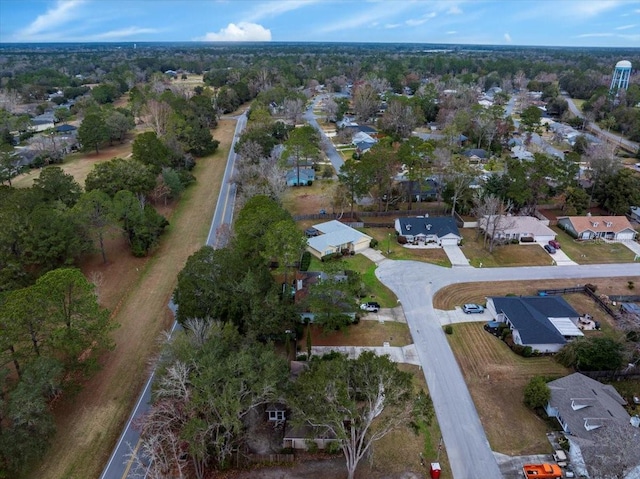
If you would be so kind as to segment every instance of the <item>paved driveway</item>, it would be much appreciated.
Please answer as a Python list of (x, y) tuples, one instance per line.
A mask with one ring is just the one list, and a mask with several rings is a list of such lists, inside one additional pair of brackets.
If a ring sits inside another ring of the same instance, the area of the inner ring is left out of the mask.
[(403, 307), (419, 360), (425, 375), (445, 444), (454, 479), (493, 479), (502, 477), (497, 461), (491, 450), (483, 428), (459, 367), (442, 329), (439, 316), (432, 306), (432, 295), (443, 287), (454, 283), (488, 281), (521, 280), (630, 276), (640, 275), (640, 264), (590, 265), (586, 266), (501, 268), (444, 268), (429, 264), (410, 261), (385, 260), (380, 262), (376, 272), (377, 277), (397, 295)]
[[(577, 265), (577, 263), (570, 259), (565, 252), (561, 249), (557, 249), (553, 255), (547, 253), (551, 260), (558, 266)], [(543, 242), (538, 241), (537, 243), (543, 248), (547, 243), (543, 241)]]
[(448, 245), (442, 247), (444, 251), (447, 255), (453, 267), (470, 267), (469, 261), (466, 257), (458, 245)]

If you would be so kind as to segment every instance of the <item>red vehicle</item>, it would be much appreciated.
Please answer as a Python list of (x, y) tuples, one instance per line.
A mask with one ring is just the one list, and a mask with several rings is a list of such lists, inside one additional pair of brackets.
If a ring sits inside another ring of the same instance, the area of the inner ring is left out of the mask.
[(561, 249), (561, 247), (560, 243), (556, 240), (549, 240), (548, 244), (550, 245), (556, 249)]

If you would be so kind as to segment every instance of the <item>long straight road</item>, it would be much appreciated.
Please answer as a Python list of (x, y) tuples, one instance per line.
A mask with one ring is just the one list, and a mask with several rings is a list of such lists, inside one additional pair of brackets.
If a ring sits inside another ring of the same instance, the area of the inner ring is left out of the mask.
[[(140, 433), (135, 427), (136, 419), (140, 418), (150, 409), (151, 401), (151, 388), (155, 373), (155, 368), (141, 393), (109, 460), (99, 479), (123, 479), (146, 478), (145, 467), (144, 463), (146, 460), (139, 450), (140, 444)], [(230, 148), (217, 202), (206, 243), (215, 248), (223, 247), (226, 237), (218, 239), (218, 233), (222, 225), (226, 224), (230, 226), (232, 222), (236, 191), (236, 185), (231, 182), (237, 156), (234, 150), (237, 141), (247, 122), (247, 111), (235, 118), (237, 121), (233, 139)], [(179, 327), (177, 322), (173, 322), (172, 333)], [(168, 305), (172, 311), (176, 312), (175, 306), (172, 302)]]
[(640, 263), (629, 264), (547, 267), (501, 268), (444, 268), (419, 262), (382, 260), (376, 270), (377, 277), (396, 294), (402, 305), (427, 382), (447, 452), (454, 479), (496, 479), (502, 476), (457, 362), (452, 352), (433, 307), (432, 296), (443, 287), (461, 282), (522, 281), (544, 279), (569, 279), (626, 276), (640, 276)]

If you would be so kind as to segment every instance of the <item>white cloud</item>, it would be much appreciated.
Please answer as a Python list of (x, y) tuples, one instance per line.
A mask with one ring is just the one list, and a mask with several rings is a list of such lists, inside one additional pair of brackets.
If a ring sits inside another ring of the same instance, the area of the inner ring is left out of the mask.
[(420, 17), (416, 19), (410, 19), (405, 21), (405, 24), (409, 26), (416, 26), (420, 25), (437, 16), (436, 12), (431, 12), (427, 14)]
[(620, 5), (623, 2), (616, 0), (592, 0), (590, 1), (583, 1), (573, 2), (570, 6), (571, 10), (578, 16), (593, 17), (616, 7)]
[(252, 9), (250, 13), (244, 17), (246, 22), (255, 22), (264, 18), (277, 16), (287, 12), (299, 9), (319, 2), (322, 0), (282, 0), (278, 1), (271, 1), (263, 3)]
[(271, 41), (271, 31), (259, 24), (247, 22), (240, 22), (237, 24), (229, 23), (227, 27), (223, 28), (217, 33), (209, 32), (203, 37), (196, 39), (203, 41), (229, 41), (233, 42), (244, 41)]
[(446, 13), (452, 15), (456, 15), (461, 14), (463, 13), (462, 9), (459, 6), (455, 5), (454, 5), (449, 8)]
[(634, 28), (638, 25), (634, 24), (631, 24), (633, 25), (627, 25), (621, 26), (616, 28), (616, 30), (625, 30)]
[(43, 14), (38, 16), (32, 23), (22, 30), (18, 32), (17, 36), (23, 40), (27, 40), (31, 37), (37, 36), (43, 33), (59, 27), (73, 20), (77, 17), (77, 8), (85, 2), (85, 0), (58, 0), (55, 6)]
[(508, 43), (512, 43), (512, 39), (509, 33), (505, 33), (504, 36), (504, 40)]
[(370, 26), (374, 23), (384, 20), (389, 20), (391, 16), (396, 16), (400, 14), (405, 10), (416, 7), (410, 2), (402, 2), (394, 3), (392, 10), (387, 2), (375, 2), (370, 8), (362, 9), (360, 13), (345, 15), (343, 20), (337, 20), (333, 19), (315, 32), (316, 35), (330, 33), (340, 31), (346, 31), (366, 25)]
[(394, 29), (402, 26), (402, 24), (400, 23), (397, 23), (393, 24), (385, 24), (384, 27), (386, 29)]
[(133, 26), (117, 30), (114, 30), (94, 35), (92, 38), (96, 40), (111, 40), (130, 37), (136, 35), (141, 35), (145, 34), (158, 33), (159, 31), (158, 29), (148, 28), (142, 28)]
[(611, 37), (615, 35), (612, 33), (588, 33), (586, 34), (582, 34), (577, 36), (577, 38), (588, 38), (607, 37)]
[(457, 31), (453, 30), (451, 31), (447, 31), (446, 34), (448, 35), (452, 35), (457, 33)]

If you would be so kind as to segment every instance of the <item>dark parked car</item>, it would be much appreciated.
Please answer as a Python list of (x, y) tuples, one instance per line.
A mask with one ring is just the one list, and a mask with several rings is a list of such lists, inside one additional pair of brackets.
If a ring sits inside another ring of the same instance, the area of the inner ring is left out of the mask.
[(378, 312), (380, 308), (380, 307), (379, 303), (375, 302), (368, 302), (360, 305), (360, 309), (369, 312)]
[(546, 245), (544, 245), (544, 249), (550, 254), (554, 254), (556, 253), (556, 249), (552, 246), (548, 244)]
[(556, 240), (551, 240), (547, 243), (551, 246), (557, 250), (561, 249), (561, 247), (560, 243)]

